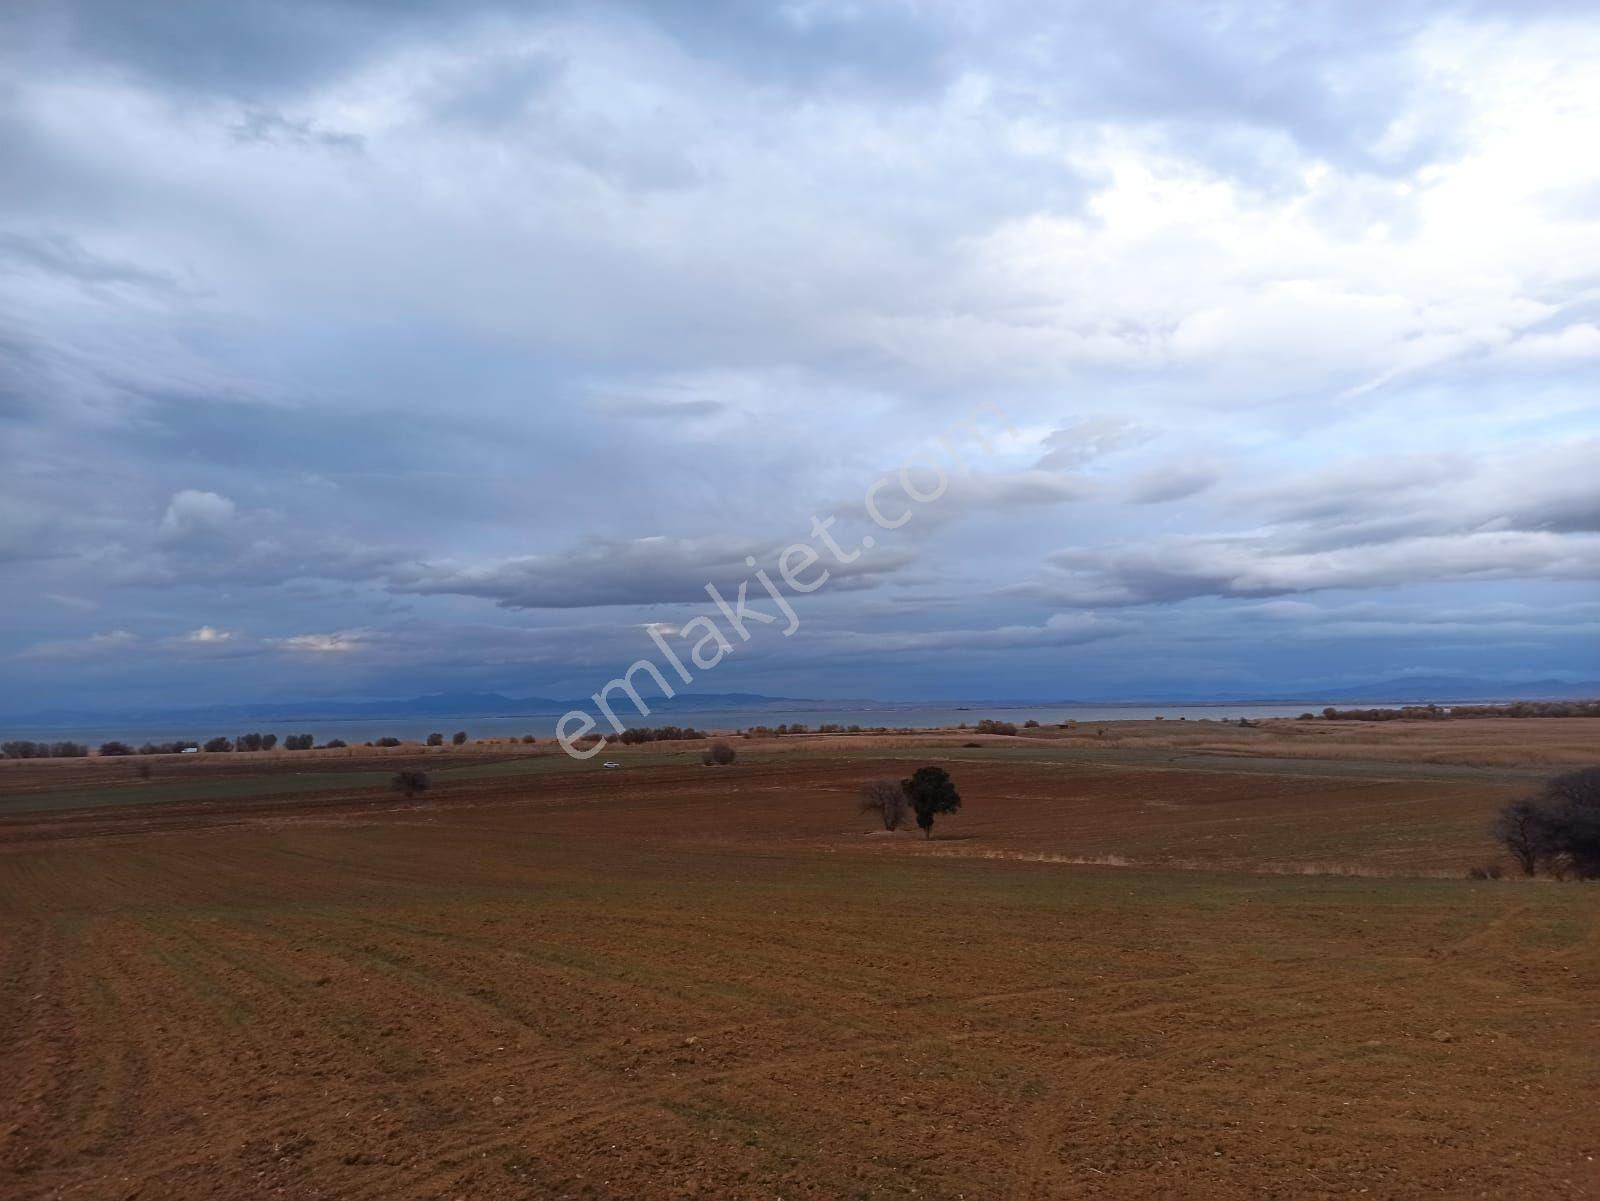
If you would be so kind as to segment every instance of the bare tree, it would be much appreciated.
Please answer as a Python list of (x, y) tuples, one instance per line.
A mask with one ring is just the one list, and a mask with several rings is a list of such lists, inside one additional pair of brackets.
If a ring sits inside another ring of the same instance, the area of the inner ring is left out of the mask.
[(1494, 835), (1514, 858), (1526, 876), (1533, 876), (1539, 861), (1546, 852), (1545, 813), (1535, 804), (1527, 799), (1510, 803), (1500, 811), (1493, 828)]
[(858, 806), (860, 812), (873, 814), (881, 820), (885, 830), (893, 831), (905, 824), (910, 814), (910, 803), (902, 783), (894, 779), (878, 778), (866, 782), (861, 787)]

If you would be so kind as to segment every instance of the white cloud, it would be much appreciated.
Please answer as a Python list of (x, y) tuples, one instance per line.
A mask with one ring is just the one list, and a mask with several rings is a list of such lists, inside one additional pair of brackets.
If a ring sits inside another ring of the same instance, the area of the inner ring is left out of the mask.
[(160, 524), (160, 533), (163, 541), (176, 542), (218, 534), (232, 523), (238, 510), (233, 501), (214, 492), (185, 489), (173, 495)]
[(202, 626), (183, 636), (183, 641), (194, 644), (205, 645), (216, 645), (231, 642), (236, 637), (233, 633), (208, 626)]
[(289, 652), (314, 656), (351, 654), (364, 649), (366, 642), (361, 631), (344, 631), (332, 633), (312, 633), (290, 636), (277, 640), (278, 645)]
[(1530, 333), (1511, 342), (1502, 351), (1503, 357), (1510, 361), (1555, 365), (1600, 359), (1600, 325), (1577, 323), (1549, 333)]

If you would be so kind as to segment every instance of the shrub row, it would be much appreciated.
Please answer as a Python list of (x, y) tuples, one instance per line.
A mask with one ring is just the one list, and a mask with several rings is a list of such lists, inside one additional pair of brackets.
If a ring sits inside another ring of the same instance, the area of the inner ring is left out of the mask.
[[(164, 742), (147, 742), (136, 748), (118, 739), (101, 743), (97, 752), (102, 757), (173, 754), (200, 749), (213, 753), (240, 751), (270, 751), (277, 747), (280, 738), (275, 734), (250, 733), (231, 738), (219, 736), (202, 743), (192, 740), (179, 740)], [(84, 757), (91, 753), (89, 746), (70, 741), (46, 742), (12, 740), (0, 744), (0, 757), (15, 759)], [(282, 739), (283, 748), (292, 751), (310, 750), (316, 745), (313, 734), (289, 734)], [(324, 745), (329, 749), (347, 746), (343, 740), (333, 739)], [(400, 746), (399, 739), (384, 739), (378, 745)]]
[[(1587, 701), (1521, 702), (1500, 705), (1406, 706), (1394, 708), (1339, 709), (1331, 706), (1322, 710), (1322, 717), (1332, 720), (1375, 721), (1408, 720), (1446, 720), (1451, 718), (1496, 717), (1526, 718), (1533, 717), (1600, 717), (1600, 699)], [(1312, 714), (1300, 714), (1300, 720), (1309, 720)]]
[(51, 743), (22, 740), (14, 740), (0, 744), (0, 752), (7, 758), (19, 759), (84, 757), (89, 754), (89, 746), (69, 741), (62, 741)]
[(699, 740), (708, 737), (706, 733), (690, 727), (680, 727), (668, 725), (654, 728), (627, 728), (621, 734), (618, 739), (626, 745), (659, 741)]

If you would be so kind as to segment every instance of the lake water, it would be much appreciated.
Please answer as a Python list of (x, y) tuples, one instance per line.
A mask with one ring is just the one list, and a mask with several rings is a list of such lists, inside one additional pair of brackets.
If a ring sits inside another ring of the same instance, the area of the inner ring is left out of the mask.
[[(653, 708), (649, 718), (633, 717), (625, 699), (617, 706), (620, 719), (629, 725), (656, 726), (672, 724), (710, 731), (729, 731), (761, 725), (804, 724), (814, 729), (821, 724), (918, 729), (972, 724), (986, 717), (1022, 724), (1031, 718), (1045, 724), (1161, 718), (1169, 720), (1207, 720), (1296, 716), (1305, 711), (1320, 711), (1325, 702), (1272, 703), (1044, 705), (931, 705), (831, 706), (822, 702), (798, 706), (727, 709)], [(233, 736), (241, 732), (312, 733), (319, 744), (335, 738), (357, 744), (387, 736), (419, 741), (434, 731), (446, 736), (463, 729), (473, 738), (500, 738), (531, 734), (543, 741), (554, 737), (558, 713), (341, 719), (241, 720), (232, 716), (212, 722), (106, 721), (74, 726), (6, 725), (3, 736), (46, 741), (72, 740), (96, 745), (111, 738), (134, 744), (189, 739), (203, 741), (215, 735)]]

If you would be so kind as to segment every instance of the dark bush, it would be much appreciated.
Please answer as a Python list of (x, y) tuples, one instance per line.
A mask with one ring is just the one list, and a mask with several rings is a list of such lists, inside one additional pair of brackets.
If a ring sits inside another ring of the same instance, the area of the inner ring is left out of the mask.
[[(295, 735), (289, 735), (284, 738), (284, 746), (286, 750), (293, 751), (311, 750), (314, 745), (314, 735), (307, 733)], [(328, 745), (333, 746), (332, 741)], [(338, 745), (344, 745), (341, 741)]]
[(389, 748), (401, 746), (402, 744), (401, 740), (395, 737), (383, 737), (376, 740), (375, 746)]
[(223, 736), (217, 736), (205, 742), (203, 748), (207, 752), (216, 753), (234, 751), (234, 742)]
[(736, 758), (736, 753), (733, 747), (726, 742), (720, 740), (712, 743), (702, 756), (703, 762), (709, 765), (725, 766), (733, 763)]
[(128, 756), (134, 753), (131, 747), (119, 741), (109, 741), (104, 743), (99, 747), (98, 754), (103, 757), (114, 757)]
[(261, 750), (268, 751), (274, 749), (278, 742), (278, 737), (276, 734), (268, 733), (262, 735), (261, 744)]
[(337, 749), (344, 748), (348, 746), (347, 742), (336, 738), (328, 740), (324, 745), (326, 749)]
[(426, 745), (432, 747), (441, 747), (444, 743), (444, 737), (442, 733), (438, 732), (433, 732), (428, 735), (426, 739)]
[(1029, 719), (1023, 723), (1023, 728), (1037, 728), (1041, 725), (1037, 720)]
[(521, 743), (527, 745), (532, 745), (537, 743), (536, 737), (530, 734), (522, 736)]
[(468, 734), (464, 731), (458, 731), (452, 735), (452, 744), (456, 746), (460, 746), (466, 743), (468, 739)]
[(391, 782), (391, 788), (409, 798), (426, 791), (430, 788), (431, 782), (427, 773), (416, 769), (407, 769), (396, 772)]
[(1600, 878), (1600, 765), (1565, 773), (1549, 780), (1534, 797), (1510, 803), (1498, 815), (1493, 832), (1528, 875), (1542, 865), (1558, 876), (1585, 879)]

